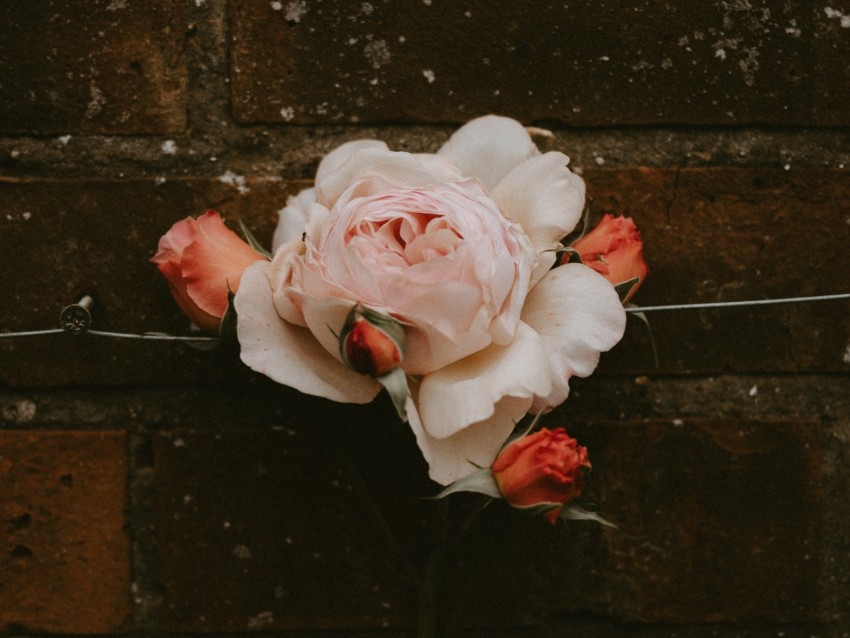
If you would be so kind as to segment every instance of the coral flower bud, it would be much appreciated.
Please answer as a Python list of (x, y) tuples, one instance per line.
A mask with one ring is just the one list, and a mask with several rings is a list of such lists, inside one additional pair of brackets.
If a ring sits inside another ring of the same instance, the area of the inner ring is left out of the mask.
[(266, 258), (226, 227), (220, 215), (215, 210), (209, 210), (196, 219), (188, 217), (176, 223), (159, 241), (157, 253), (151, 260), (166, 279), (173, 295), (179, 306), (188, 317), (201, 328), (210, 333), (217, 334), (228, 306), (228, 292), (235, 293), (238, 289), (242, 273), (249, 264)]
[(642, 243), (639, 232), (633, 220), (627, 217), (615, 217), (607, 213), (597, 226), (589, 233), (575, 242), (572, 247), (580, 254), (583, 263), (603, 275), (613, 284), (619, 284), (638, 277), (638, 282), (631, 288), (624, 302), (630, 301), (649, 273), (649, 269), (642, 255)]
[(405, 341), (403, 328), (396, 320), (358, 304), (352, 309), (347, 318), (340, 339), (340, 352), (343, 360), (349, 368), (360, 373), (375, 377), (380, 377), (390, 373), (400, 365), (403, 357)]
[(522, 508), (544, 505), (553, 505), (546, 518), (554, 524), (563, 506), (580, 495), (584, 486), (584, 476), (591, 468), (586, 448), (580, 445), (561, 428), (550, 430), (543, 428), (536, 432), (519, 439), (504, 449), (495, 460), (491, 468), (502, 495), (512, 506)]

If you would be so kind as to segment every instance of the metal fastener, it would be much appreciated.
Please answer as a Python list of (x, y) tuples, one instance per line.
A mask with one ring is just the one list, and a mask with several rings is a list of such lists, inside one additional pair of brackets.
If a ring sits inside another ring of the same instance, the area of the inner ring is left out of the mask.
[(88, 331), (92, 323), (91, 309), (94, 304), (94, 299), (89, 295), (84, 295), (77, 303), (69, 305), (63, 308), (60, 315), (60, 325), (65, 332), (76, 336), (84, 334)]

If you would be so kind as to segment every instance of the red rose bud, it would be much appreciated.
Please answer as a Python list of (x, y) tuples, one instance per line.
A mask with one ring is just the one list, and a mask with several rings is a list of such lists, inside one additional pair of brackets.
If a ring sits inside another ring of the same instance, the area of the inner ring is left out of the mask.
[(375, 377), (380, 377), (390, 373), (400, 365), (403, 357), (405, 342), (404, 329), (396, 320), (358, 304), (352, 309), (347, 318), (340, 339), (340, 350), (342, 358), (348, 367), (360, 373)]
[(525, 508), (537, 505), (559, 504), (547, 513), (547, 519), (554, 524), (564, 504), (580, 496), (584, 486), (584, 477), (591, 467), (586, 448), (580, 445), (561, 428), (550, 430), (543, 428), (536, 432), (519, 439), (505, 448), (492, 464), (491, 469), (503, 497), (514, 507)]
[[(629, 301), (636, 292), (648, 274), (649, 269), (642, 256), (642, 243), (639, 232), (631, 217), (616, 217), (607, 213), (596, 227), (573, 244), (572, 248), (579, 253), (583, 263), (603, 275), (613, 284), (619, 284), (637, 277), (639, 280), (629, 291), (623, 302)], [(563, 261), (569, 261), (568, 252)]]

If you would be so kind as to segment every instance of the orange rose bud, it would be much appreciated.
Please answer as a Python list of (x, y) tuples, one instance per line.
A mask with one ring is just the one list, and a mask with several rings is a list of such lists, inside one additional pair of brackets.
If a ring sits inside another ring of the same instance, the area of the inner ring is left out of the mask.
[(228, 292), (237, 292), (243, 270), (252, 263), (266, 258), (226, 227), (217, 211), (208, 210), (197, 219), (188, 217), (178, 222), (160, 239), (157, 253), (151, 260), (167, 280), (173, 296), (183, 312), (198, 326), (207, 332), (218, 334), (222, 318), (228, 308)]
[[(583, 263), (603, 275), (613, 284), (620, 284), (636, 277), (640, 280), (632, 287), (623, 302), (629, 301), (636, 292), (649, 273), (649, 269), (642, 255), (642, 243), (639, 231), (631, 218), (606, 214), (600, 222), (593, 230), (576, 241), (571, 247), (580, 254)], [(563, 261), (569, 261), (568, 253)]]
[(403, 328), (397, 321), (388, 316), (369, 309), (358, 304), (349, 313), (340, 338), (340, 349), (341, 357), (348, 367), (357, 372), (375, 377), (380, 377), (390, 373), (401, 364), (405, 341)]
[(502, 450), (492, 465), (491, 469), (502, 495), (512, 506), (521, 508), (549, 504), (560, 504), (547, 512), (547, 519), (554, 525), (563, 505), (581, 495), (584, 485), (584, 477), (591, 467), (586, 448), (580, 445), (562, 428), (551, 430), (543, 428), (532, 434), (521, 438)]

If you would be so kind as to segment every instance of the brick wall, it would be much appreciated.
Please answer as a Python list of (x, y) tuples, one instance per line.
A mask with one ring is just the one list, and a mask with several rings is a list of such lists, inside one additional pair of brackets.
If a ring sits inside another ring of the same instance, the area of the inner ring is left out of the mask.
[[(850, 636), (850, 321), (847, 302), (652, 315), (659, 366), (640, 321), (630, 322), (625, 339), (546, 421), (566, 425), (588, 446), (595, 466), (586, 494), (620, 530), (582, 524), (551, 528), (500, 507), (488, 507), (466, 535), (459, 533), (467, 498), (436, 505), (414, 440), (383, 398), (368, 407), (343, 406), (300, 395), (245, 370), (235, 351), (60, 335), (0, 342), (0, 630), (11, 635), (261, 633), (267, 636), (413, 636), (421, 578), (438, 537), (433, 518), (445, 506), (449, 528), (435, 600), (444, 620), (479, 636)], [(495, 111), (555, 131), (542, 145), (566, 152), (586, 179), (595, 217), (610, 211), (633, 216), (642, 230), (653, 275), (639, 294), (643, 305), (790, 296), (850, 291), (850, 63), (850, 3), (819, 5), (770, 0), (688, 3), (624, 0), (568, 2), (263, 0), (41, 0), (0, 4), (0, 332), (56, 328), (60, 308), (91, 293), (97, 329), (185, 334), (188, 327), (149, 260), (158, 238), (174, 221), (213, 206), (267, 242), (287, 196), (308, 184), (322, 155), (350, 138), (377, 137), (398, 150), (434, 151), (460, 122)]]

